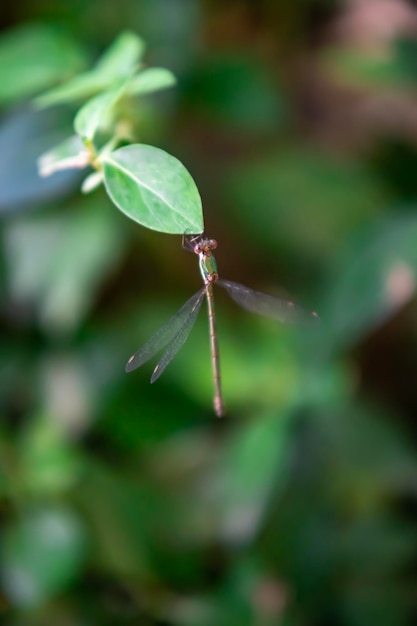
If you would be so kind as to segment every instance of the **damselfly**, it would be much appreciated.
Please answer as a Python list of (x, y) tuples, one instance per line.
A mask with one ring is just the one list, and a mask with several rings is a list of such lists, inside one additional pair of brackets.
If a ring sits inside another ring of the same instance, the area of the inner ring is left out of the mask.
[(159, 351), (166, 348), (164, 353), (154, 369), (151, 379), (151, 383), (155, 382), (185, 343), (197, 318), (203, 299), (207, 298), (211, 350), (214, 385), (214, 411), (218, 417), (224, 416), (224, 406), (221, 385), (218, 342), (216, 328), (216, 321), (214, 308), (213, 285), (215, 283), (226, 289), (232, 299), (244, 308), (254, 313), (274, 318), (282, 322), (309, 324), (318, 322), (318, 313), (307, 311), (290, 301), (253, 290), (241, 284), (219, 278), (216, 262), (213, 253), (217, 246), (217, 242), (213, 239), (206, 238), (202, 235), (191, 237), (186, 235), (183, 239), (183, 246), (198, 255), (200, 271), (205, 285), (187, 301), (177, 313), (131, 356), (126, 365), (126, 372), (131, 372), (145, 363)]

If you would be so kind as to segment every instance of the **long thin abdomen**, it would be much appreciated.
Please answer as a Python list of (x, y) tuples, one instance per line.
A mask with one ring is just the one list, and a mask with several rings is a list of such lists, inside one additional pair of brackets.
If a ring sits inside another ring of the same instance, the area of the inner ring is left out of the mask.
[(214, 398), (213, 403), (215, 412), (218, 417), (222, 417), (224, 414), (224, 406), (221, 387), (219, 350), (216, 326), (216, 321), (214, 307), (213, 289), (211, 284), (207, 284), (206, 288), (209, 322), (210, 343), (212, 360), (212, 364), (214, 383)]

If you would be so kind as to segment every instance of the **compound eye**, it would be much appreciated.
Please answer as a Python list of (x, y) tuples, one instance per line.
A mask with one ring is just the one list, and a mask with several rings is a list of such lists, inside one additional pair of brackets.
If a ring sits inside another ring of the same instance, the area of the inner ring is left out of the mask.
[(217, 247), (217, 241), (213, 239), (210, 239), (209, 241), (209, 245), (211, 249), (216, 249)]

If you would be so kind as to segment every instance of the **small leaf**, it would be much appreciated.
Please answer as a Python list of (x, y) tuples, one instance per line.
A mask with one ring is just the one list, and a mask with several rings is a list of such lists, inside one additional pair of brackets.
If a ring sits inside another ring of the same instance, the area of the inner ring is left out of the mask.
[(109, 81), (106, 77), (96, 73), (95, 71), (90, 71), (78, 75), (64, 84), (49, 90), (36, 98), (33, 102), (37, 108), (43, 108), (48, 106), (82, 100), (90, 97), (109, 86)]
[(78, 135), (73, 135), (39, 157), (38, 162), (38, 168), (40, 176), (45, 177), (64, 169), (78, 168), (82, 169), (89, 164), (89, 154), (84, 145), (81, 139)]
[(175, 75), (170, 71), (164, 68), (148, 68), (141, 72), (130, 81), (126, 91), (132, 95), (143, 94), (152, 92), (170, 87), (176, 84), (177, 81)]
[(95, 97), (87, 102), (78, 112), (74, 121), (74, 130), (85, 139), (93, 140), (95, 133), (101, 127), (105, 127), (111, 114), (112, 109), (122, 93), (126, 83), (124, 78), (116, 87)]
[(94, 69), (78, 75), (64, 84), (50, 90), (35, 99), (35, 106), (43, 107), (80, 100), (91, 97), (103, 90), (112, 87), (115, 81), (132, 73), (137, 67), (144, 49), (144, 41), (132, 33), (123, 33), (115, 41), (99, 60)]
[(103, 181), (103, 172), (93, 172), (86, 177), (83, 182), (81, 188), (82, 193), (86, 194), (91, 192), (97, 188)]
[(134, 144), (117, 150), (109, 154), (102, 160), (105, 186), (109, 195), (118, 208), (136, 222), (150, 229), (173, 234), (194, 233), (201, 233), (204, 228), (201, 199), (197, 188), (191, 176), (179, 160), (160, 149), (142, 144)]
[(119, 78), (127, 75), (136, 68), (142, 57), (145, 49), (145, 44), (143, 40), (133, 32), (126, 31), (118, 36), (116, 40), (111, 45), (103, 54), (95, 66), (95, 71), (110, 79)]

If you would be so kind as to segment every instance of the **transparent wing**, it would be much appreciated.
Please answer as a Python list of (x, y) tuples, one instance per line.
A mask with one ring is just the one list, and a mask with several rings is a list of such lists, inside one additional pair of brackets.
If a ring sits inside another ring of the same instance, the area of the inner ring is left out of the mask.
[[(205, 288), (202, 288), (188, 300), (176, 314), (139, 348), (129, 359), (125, 368), (125, 372), (131, 372), (145, 363), (170, 342), (181, 330), (187, 322), (188, 318), (191, 317), (195, 320), (205, 292)], [(197, 307), (197, 312), (194, 311)]]
[(200, 296), (195, 301), (188, 315), (184, 320), (183, 324), (175, 336), (171, 340), (168, 345), (166, 350), (159, 361), (154, 370), (151, 379), (151, 383), (155, 382), (163, 372), (168, 365), (173, 359), (186, 341), (198, 315), (205, 293), (205, 288), (202, 288), (196, 295)]
[(319, 320), (317, 313), (308, 311), (290, 301), (253, 290), (241, 284), (232, 281), (224, 280), (218, 280), (217, 283), (226, 289), (233, 300), (246, 309), (257, 314), (277, 319), (282, 322), (305, 324), (316, 324)]

